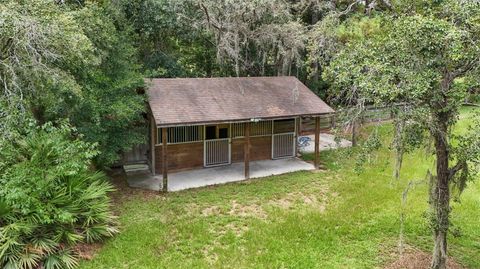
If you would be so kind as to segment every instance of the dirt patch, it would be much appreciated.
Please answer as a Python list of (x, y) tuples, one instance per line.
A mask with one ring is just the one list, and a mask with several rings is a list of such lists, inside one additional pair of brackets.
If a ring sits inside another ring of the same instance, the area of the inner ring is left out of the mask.
[[(398, 255), (393, 262), (389, 263), (384, 269), (429, 269), (431, 261), (432, 255), (423, 251), (416, 249), (409, 249), (402, 255)], [(450, 258), (449, 258), (447, 262), (447, 268), (452, 269), (467, 269), (464, 267)]]
[(203, 216), (207, 216), (218, 215), (222, 212), (221, 211), (220, 207), (216, 206), (212, 206), (205, 208), (202, 210), (201, 211), (201, 215)]
[(238, 237), (242, 236), (245, 232), (249, 230), (248, 226), (244, 225), (240, 225), (235, 223), (230, 223), (225, 226), (226, 230), (231, 231)]
[(99, 243), (88, 244), (86, 243), (79, 243), (81, 244), (77, 244), (74, 248), (74, 251), (78, 256), (81, 259), (88, 260), (92, 260), (97, 252), (101, 247), (102, 245)]
[[(202, 253), (205, 258), (206, 262), (212, 267), (218, 260), (218, 254), (216, 253), (216, 249), (226, 249), (228, 246), (221, 243), (222, 239), (231, 231), (238, 240), (242, 240), (241, 237), (245, 232), (249, 230), (249, 228), (246, 224), (235, 222), (231, 222), (221, 226), (213, 227), (208, 231), (216, 236), (212, 243), (204, 245), (202, 249)], [(245, 250), (241, 247), (240, 250), (242, 252)]]
[(165, 195), (159, 192), (139, 189), (129, 187), (127, 182), (125, 172), (121, 169), (113, 169), (107, 173), (110, 179), (116, 190), (109, 195), (112, 199), (112, 203), (115, 207), (122, 204), (127, 201), (133, 200), (134, 198), (141, 197), (144, 201), (149, 200), (153, 198), (157, 198)]
[(328, 198), (328, 187), (319, 185), (321, 186), (314, 185), (309, 193), (299, 192), (291, 192), (286, 194), (279, 198), (271, 200), (268, 204), (279, 207), (283, 209), (290, 209), (296, 206), (307, 206), (318, 209), (321, 213), (325, 211)]
[(218, 255), (213, 251), (213, 247), (209, 246), (207, 246), (203, 248), (202, 252), (204, 256), (207, 263), (211, 266), (215, 264), (218, 260)]
[(198, 206), (194, 205), (189, 206), (189, 212), (191, 215), (195, 215), (198, 213), (205, 217), (214, 216), (228, 216), (251, 217), (264, 219), (268, 216), (260, 205), (256, 204), (246, 204), (248, 205), (238, 203), (235, 199), (231, 203), (230, 207), (222, 208), (216, 205), (214, 205), (199, 209)]
[(231, 222), (227, 224), (222, 226), (213, 227), (208, 231), (211, 233), (216, 235), (217, 239), (224, 236), (229, 232), (231, 232), (237, 237), (241, 237), (245, 232), (249, 230), (249, 228), (247, 224), (234, 222)]
[[(311, 170), (309, 171), (315, 174), (318, 173), (326, 173), (324, 172), (328, 171), (327, 167), (321, 164), (320, 164), (318, 169)], [(315, 163), (312, 161), (306, 161), (313, 164)]]
[(264, 211), (262, 207), (256, 204), (251, 204), (247, 205), (239, 204), (235, 199), (234, 201), (233, 199), (231, 208), (228, 214), (232, 216), (249, 217), (254, 217), (262, 219), (266, 219), (267, 215), (265, 211)]

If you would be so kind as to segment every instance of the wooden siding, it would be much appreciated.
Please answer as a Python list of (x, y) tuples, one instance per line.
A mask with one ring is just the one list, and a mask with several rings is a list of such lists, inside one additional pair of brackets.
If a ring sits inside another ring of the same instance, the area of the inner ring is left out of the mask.
[[(261, 137), (250, 137), (251, 146), (250, 151), (250, 161), (263, 160), (271, 159), (271, 147), (272, 143), (271, 136), (265, 136)], [(232, 162), (240, 162), (244, 160), (244, 138), (239, 138), (237, 139), (232, 139)]]
[[(168, 173), (173, 172), (191, 169), (200, 168), (204, 167), (204, 141), (199, 142), (174, 144), (167, 144)], [(250, 141), (251, 145), (250, 150), (250, 161), (265, 160), (272, 159), (272, 138), (271, 134), (266, 136), (260, 136), (250, 137)], [(231, 163), (244, 161), (245, 151), (244, 138), (231, 138)], [(293, 132), (295, 129), (295, 121), (293, 120), (283, 120), (275, 122), (275, 133)], [(154, 158), (155, 162), (155, 170), (156, 174), (162, 174), (162, 145), (157, 144), (155, 147), (155, 154)], [(156, 138), (158, 129), (155, 128), (154, 135)]]
[(276, 134), (282, 133), (293, 132), (295, 131), (295, 120), (293, 119), (289, 119), (287, 120), (278, 120), (274, 121), (274, 128), (273, 133)]
[[(172, 144), (167, 145), (168, 172), (172, 172), (177, 171), (193, 168), (203, 167), (203, 159), (204, 155), (203, 148), (204, 145), (203, 142), (196, 142), (194, 143)], [(155, 148), (155, 152), (156, 156), (155, 160), (156, 172), (158, 174), (162, 173), (162, 146), (157, 145)]]
[[(201, 142), (196, 142), (194, 143), (172, 144), (167, 145), (168, 173), (172, 172), (197, 168), (202, 168), (204, 164), (203, 160), (204, 156), (203, 148), (205, 143)], [(266, 160), (271, 159), (271, 136), (265, 136), (261, 137), (250, 137), (251, 142), (250, 159), (251, 161), (260, 160)], [(232, 153), (232, 162), (242, 162), (244, 159), (244, 138), (239, 138), (237, 139), (232, 139), (231, 149)], [(155, 160), (156, 174), (162, 174), (162, 146), (158, 144), (155, 148), (155, 154), (156, 152)]]
[(126, 151), (123, 155), (122, 164), (143, 163), (149, 161), (148, 153), (148, 145), (144, 144), (140, 145), (137, 145), (133, 146), (131, 150), (127, 152)]

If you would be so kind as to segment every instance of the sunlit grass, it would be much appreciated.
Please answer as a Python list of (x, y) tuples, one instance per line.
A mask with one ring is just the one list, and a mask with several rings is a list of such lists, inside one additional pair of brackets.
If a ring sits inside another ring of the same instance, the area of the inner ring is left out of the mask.
[[(433, 162), (421, 151), (406, 155), (400, 179), (392, 179), (394, 154), (387, 148), (392, 129), (388, 126), (380, 126), (380, 132), (384, 140), (384, 146), (370, 163), (364, 164), (364, 172), (357, 174), (354, 170), (355, 150), (348, 149), (321, 153), (321, 157), (326, 170), (321, 172), (300, 172), (221, 186), (146, 197), (138, 193), (119, 206), (121, 234), (106, 243), (93, 260), (82, 262), (81, 268), (343, 268), (380, 268), (391, 258), (390, 253), (397, 251), (400, 226), (400, 212), (405, 211), (405, 235), (407, 244), (429, 251), (432, 245), (431, 235), (424, 214), (428, 206), (427, 184), (419, 184), (410, 190), (404, 208), (401, 201), (402, 193), (410, 181), (424, 179), (427, 170), (432, 168)], [(469, 268), (480, 268), (480, 181), (469, 185), (460, 202), (453, 205), (452, 222), (462, 232), (460, 237), (449, 236), (450, 255)], [(472, 113), (470, 109), (464, 109), (457, 132), (465, 131)]]

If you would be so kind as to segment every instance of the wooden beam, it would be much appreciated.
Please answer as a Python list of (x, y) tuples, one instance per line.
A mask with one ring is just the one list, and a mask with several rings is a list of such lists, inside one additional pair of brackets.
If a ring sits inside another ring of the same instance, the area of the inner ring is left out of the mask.
[(295, 144), (294, 142), (295, 150), (295, 157), (300, 155), (300, 149), (298, 146), (298, 140), (301, 135), (302, 129), (302, 120), (301, 116), (296, 118), (295, 119), (296, 126), (295, 129)]
[(315, 152), (314, 150), (315, 155), (315, 159), (314, 163), (315, 165), (315, 169), (318, 169), (319, 167), (319, 151), (320, 133), (320, 117), (316, 117), (315, 120)]
[(156, 133), (156, 126), (155, 121), (153, 115), (149, 115), (151, 116), (150, 127), (151, 125), (150, 135), (151, 139), (150, 140), (150, 150), (151, 156), (150, 161), (151, 171), (154, 176), (155, 176), (156, 173), (155, 168), (155, 146), (157, 138)]
[(244, 170), (245, 178), (248, 179), (250, 174), (249, 164), (250, 160), (250, 122), (246, 122), (245, 124), (244, 135)]
[(167, 128), (162, 128), (162, 163), (163, 183), (163, 190), (165, 193), (168, 189), (168, 167), (167, 148)]

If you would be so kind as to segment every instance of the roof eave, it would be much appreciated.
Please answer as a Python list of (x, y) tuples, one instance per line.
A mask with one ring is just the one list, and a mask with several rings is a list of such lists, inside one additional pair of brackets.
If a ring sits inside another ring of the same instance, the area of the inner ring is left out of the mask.
[(267, 117), (255, 117), (238, 119), (218, 120), (203, 121), (187, 122), (170, 123), (160, 124), (162, 123), (156, 124), (157, 128), (162, 128), (182, 126), (189, 125), (197, 125), (218, 124), (237, 123), (246, 122), (250, 122), (254, 119), (265, 120), (275, 120), (288, 119), (294, 117), (312, 117), (329, 115), (335, 113), (334, 109), (330, 112), (315, 113), (303, 114), (285, 115), (281, 116)]

